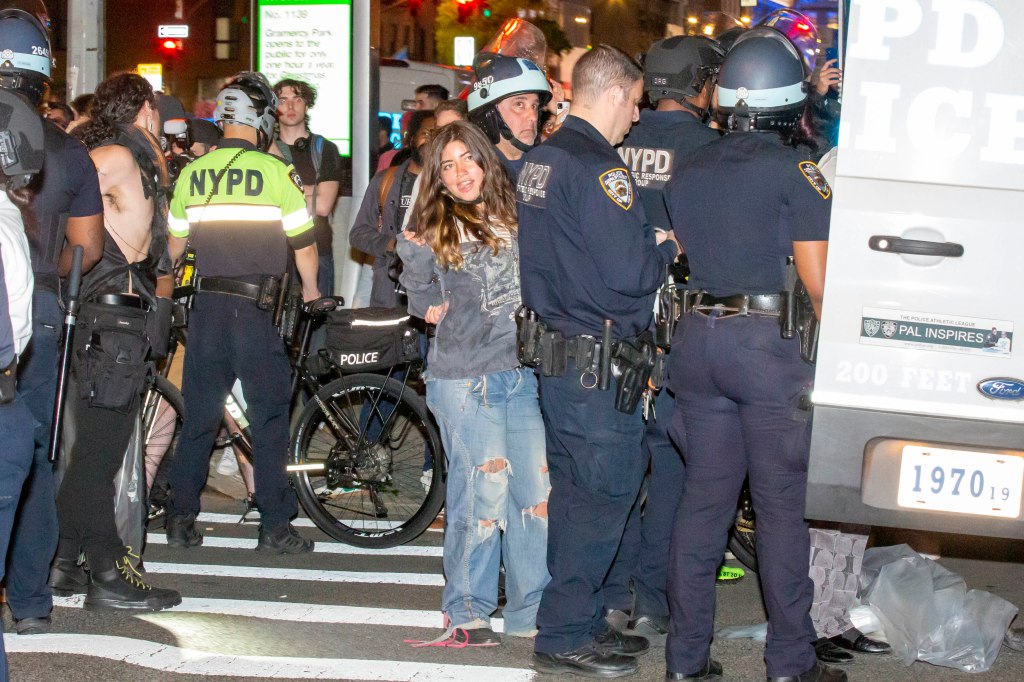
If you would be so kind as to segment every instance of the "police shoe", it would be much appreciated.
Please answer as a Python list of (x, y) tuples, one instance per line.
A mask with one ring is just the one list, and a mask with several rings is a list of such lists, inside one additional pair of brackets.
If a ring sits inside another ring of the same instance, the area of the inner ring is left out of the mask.
[(114, 562), (113, 567), (102, 571), (92, 570), (91, 579), (84, 603), (84, 608), (91, 610), (132, 610), (155, 611), (172, 607), (181, 603), (181, 596), (177, 591), (166, 589), (155, 588), (146, 582), (132, 564), (128, 556), (123, 556)]
[(847, 676), (845, 672), (836, 668), (822, 664), (816, 661), (813, 667), (799, 675), (791, 676), (767, 677), (768, 682), (847, 682)]
[(196, 518), (194, 514), (167, 516), (165, 523), (165, 531), (168, 545), (175, 547), (181, 547), (185, 548), (197, 546), (203, 544), (203, 536), (195, 529), (195, 522)]
[(664, 616), (648, 615), (642, 615), (629, 620), (625, 632), (628, 634), (641, 636), (647, 639), (653, 644), (664, 645), (668, 632), (669, 625), (668, 618)]
[(71, 559), (57, 556), (52, 564), (47, 585), (59, 596), (67, 596), (78, 593), (84, 593), (89, 585), (89, 576), (83, 565), (78, 563), (77, 558)]
[(51, 627), (51, 616), (46, 616), (37, 618), (14, 619), (14, 626), (15, 632), (19, 635), (33, 635), (50, 633)]
[(625, 634), (610, 626), (604, 632), (594, 638), (594, 644), (613, 654), (620, 654), (630, 656), (635, 656), (647, 653), (650, 648), (649, 642), (645, 637)]
[(864, 635), (857, 628), (851, 628), (840, 635), (830, 638), (829, 641), (836, 646), (842, 649), (859, 653), (874, 654), (885, 654), (891, 652), (891, 646), (887, 643), (872, 639)]
[(841, 648), (835, 644), (828, 638), (823, 637), (814, 642), (814, 648), (817, 660), (822, 663), (829, 663), (838, 664), (850, 662), (854, 659), (853, 654)]
[(298, 554), (311, 552), (314, 547), (314, 542), (301, 537), (291, 524), (284, 524), (270, 531), (260, 526), (258, 545), (256, 551), (274, 554)]
[(693, 673), (686, 674), (667, 671), (665, 679), (670, 680), (703, 679), (711, 680), (712, 679), (720, 679), (723, 674), (723, 668), (719, 662), (709, 658), (702, 667), (701, 669)]
[(533, 668), (539, 672), (553, 674), (572, 674), (585, 677), (606, 679), (622, 677), (634, 674), (639, 670), (639, 665), (634, 658), (612, 653), (592, 642), (571, 651), (553, 654), (536, 652), (533, 659)]

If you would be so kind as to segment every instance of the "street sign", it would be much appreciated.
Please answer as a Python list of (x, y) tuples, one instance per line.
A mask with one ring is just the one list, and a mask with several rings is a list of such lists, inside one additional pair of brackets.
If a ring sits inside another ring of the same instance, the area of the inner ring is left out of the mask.
[(177, 39), (189, 37), (189, 25), (158, 25), (158, 38), (175, 38)]
[(475, 38), (471, 36), (456, 36), (454, 39), (454, 64), (457, 66), (471, 66), (476, 52), (475, 45)]
[(162, 63), (141, 63), (137, 65), (137, 73), (145, 78), (152, 86), (155, 92), (163, 89), (162, 72)]

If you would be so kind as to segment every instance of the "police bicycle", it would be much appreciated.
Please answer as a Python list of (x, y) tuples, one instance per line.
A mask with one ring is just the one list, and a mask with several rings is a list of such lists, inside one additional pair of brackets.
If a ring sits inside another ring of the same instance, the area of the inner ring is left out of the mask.
[[(317, 527), (336, 540), (361, 547), (380, 549), (401, 545), (419, 536), (436, 519), (444, 501), (444, 458), (439, 435), (423, 399), (414, 386), (422, 363), (413, 359), (389, 366), (379, 374), (363, 373), (346, 374), (328, 351), (309, 352), (313, 323), (341, 306), (340, 298), (325, 297), (301, 306), (301, 321), (297, 326), (298, 345), (292, 347), (292, 395), (295, 406), (289, 444), (289, 472), (302, 509)], [(147, 446), (172, 448), (184, 416), (181, 394), (166, 377), (167, 362), (162, 374), (157, 374), (145, 401), (144, 424)], [(229, 396), (223, 425), (229, 436), (217, 444), (230, 444), (244, 457), (252, 459), (251, 437), (246, 426), (245, 411), (237, 396)], [(172, 354), (186, 339), (185, 330), (179, 327), (172, 338)]]

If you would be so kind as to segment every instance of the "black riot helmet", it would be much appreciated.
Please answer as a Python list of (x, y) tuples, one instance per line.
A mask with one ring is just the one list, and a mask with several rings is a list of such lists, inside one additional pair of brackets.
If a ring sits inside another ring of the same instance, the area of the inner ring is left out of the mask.
[(743, 33), (726, 56), (720, 71), (718, 85), (718, 118), (726, 130), (785, 131), (793, 128), (801, 118), (807, 95), (804, 80), (804, 67), (797, 49), (781, 33), (771, 28), (759, 27)]
[(34, 109), (15, 93), (0, 89), (0, 166), (6, 179), (2, 185), (3, 189), (17, 190), (26, 187), (42, 168), (45, 154), (42, 119)]
[(725, 55), (725, 51), (713, 40), (702, 36), (675, 36), (655, 42), (649, 50), (644, 61), (644, 88), (653, 104), (662, 99), (680, 100), (684, 97), (699, 95), (708, 80), (716, 75)]
[(51, 48), (47, 30), (34, 13), (20, 9), (0, 9), (0, 88), (7, 90), (15, 90), (25, 95), (33, 104), (38, 105), (42, 100), (47, 87), (52, 84), (51, 75), (52, 64)]
[(538, 95), (541, 109), (551, 100), (550, 87), (544, 74), (538, 66), (528, 59), (497, 54), (480, 53), (474, 63), (475, 77), (472, 90), (468, 96), (468, 106), (471, 120), (483, 130), (493, 144), (498, 144), (502, 136), (518, 149), (525, 152), (533, 148), (517, 139), (497, 109), (498, 102), (512, 96), (533, 93)]

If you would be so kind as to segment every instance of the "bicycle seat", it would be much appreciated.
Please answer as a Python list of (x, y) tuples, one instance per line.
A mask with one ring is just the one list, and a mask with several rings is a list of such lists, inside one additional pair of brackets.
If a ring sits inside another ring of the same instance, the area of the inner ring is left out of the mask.
[(343, 297), (337, 296), (324, 296), (313, 301), (303, 304), (303, 312), (312, 316), (320, 316), (332, 311), (344, 305), (344, 301)]

